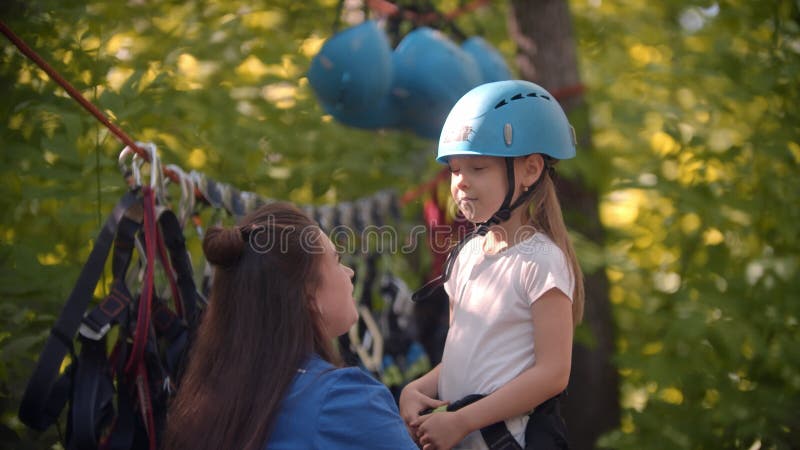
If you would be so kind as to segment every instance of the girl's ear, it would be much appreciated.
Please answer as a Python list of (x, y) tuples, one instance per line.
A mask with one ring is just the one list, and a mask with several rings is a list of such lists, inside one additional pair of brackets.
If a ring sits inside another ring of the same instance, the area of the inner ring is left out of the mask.
[(520, 158), (522, 162), (520, 182), (526, 188), (534, 184), (539, 178), (544, 168), (544, 161), (542, 155), (537, 153), (534, 153)]

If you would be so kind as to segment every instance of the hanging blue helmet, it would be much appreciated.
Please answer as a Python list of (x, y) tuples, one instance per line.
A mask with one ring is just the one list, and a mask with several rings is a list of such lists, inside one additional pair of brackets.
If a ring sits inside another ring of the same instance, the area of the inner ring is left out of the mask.
[(330, 106), (323, 103), (322, 106), (326, 113), (330, 114), (339, 122), (343, 124), (362, 129), (382, 129), (394, 127), (397, 123), (398, 119), (397, 109), (393, 98), (388, 94), (380, 98), (376, 98), (373, 104), (358, 110), (348, 110), (344, 111)]
[(466, 52), (472, 56), (480, 68), (482, 76), (482, 83), (486, 83), (496, 81), (508, 80), (512, 79), (512, 74), (503, 56), (490, 44), (480, 36), (473, 36), (466, 40), (461, 44), (461, 48)]
[(411, 129), (420, 136), (437, 139), (448, 112), (460, 97), (481, 82), (480, 69), (472, 57), (440, 31), (427, 27), (420, 27), (406, 34), (393, 53), (394, 77), (391, 93), (402, 115), (400, 126)]
[(339, 32), (327, 40), (317, 55), (313, 58), (308, 73), (309, 83), (326, 111), (336, 117), (347, 114), (364, 115), (366, 110), (373, 109), (380, 99), (388, 95), (392, 79), (392, 50), (387, 37), (374, 20), (368, 20), (358, 25)]
[(471, 90), (456, 103), (446, 119), (439, 141), (437, 161), (445, 164), (450, 155), (482, 155), (504, 157), (514, 157), (537, 153), (543, 154), (559, 160), (573, 158), (576, 153), (575, 133), (559, 103), (548, 91), (534, 83), (522, 80), (507, 80), (483, 84)]

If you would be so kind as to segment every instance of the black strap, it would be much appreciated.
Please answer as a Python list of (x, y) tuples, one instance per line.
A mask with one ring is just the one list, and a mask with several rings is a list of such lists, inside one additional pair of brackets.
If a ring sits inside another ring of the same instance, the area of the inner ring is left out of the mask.
[[(517, 442), (513, 436), (508, 430), (503, 420), (480, 429), (481, 434), (489, 450), (522, 450), (522, 448)], [(472, 394), (448, 404), (447, 411), (455, 411), (475, 402), (486, 396), (479, 394)]]
[[(118, 263), (111, 295), (88, 315), (84, 322), (91, 319), (95, 327), (117, 324), (121, 326), (115, 361), (121, 365), (116, 369), (117, 407), (115, 421), (108, 440), (104, 444), (105, 448), (114, 449), (136, 448), (136, 439), (143, 439), (142, 434), (147, 435), (136, 398), (137, 394), (135, 376), (125, 373), (122, 366), (132, 348), (125, 336), (131, 336), (135, 328), (136, 315), (130, 312), (138, 310), (140, 297), (134, 298), (129, 294), (124, 281), (135, 237), (133, 233), (123, 232), (124, 222), (120, 226), (113, 260)], [(180, 375), (190, 339), (190, 331), (185, 320), (169, 307), (167, 302), (153, 295), (151, 307), (151, 322), (156, 336), (147, 336), (143, 354), (148, 382), (148, 401), (152, 406), (157, 436), (165, 418), (167, 402)], [(200, 297), (195, 288), (192, 269), (179, 221), (173, 212), (165, 209), (158, 214), (157, 227), (159, 251), (157, 255), (168, 276), (176, 305), (179, 301), (185, 316), (196, 318)], [(90, 391), (103, 384), (109, 376), (109, 365), (96, 364), (91, 372), (87, 371), (75, 383)], [(82, 439), (87, 441), (102, 428), (102, 424), (86, 421), (78, 428), (78, 412), (74, 418), (74, 431), (84, 433)], [(92, 408), (93, 404), (84, 402), (79, 407), (84, 410)], [(74, 406), (78, 410), (77, 401)]]
[(137, 191), (129, 191), (119, 201), (105, 223), (70, 295), (48, 337), (22, 398), (19, 414), (20, 420), (30, 427), (42, 431), (55, 422), (64, 406), (61, 402), (65, 399), (57, 388), (60, 368), (65, 355), (73, 349), (72, 343), (101, 274), (119, 223), (126, 211), (138, 201)]
[(159, 222), (165, 246), (167, 247), (172, 267), (176, 273), (180, 299), (183, 310), (184, 318), (192, 330), (197, 322), (199, 315), (199, 306), (204, 303), (203, 297), (199, 295), (194, 281), (191, 261), (185, 243), (185, 238), (176, 215), (171, 211), (166, 211), (159, 216)]
[(141, 224), (125, 216), (120, 222), (114, 244), (112, 263), (113, 280), (110, 294), (83, 318), (83, 327), (79, 334), (81, 349), (76, 364), (77, 368), (73, 382), (73, 393), (70, 405), (69, 447), (76, 449), (98, 449), (103, 431), (109, 427), (119, 413), (114, 410), (114, 396), (115, 392), (112, 369), (106, 353), (106, 334), (111, 325), (127, 322), (131, 306), (134, 301), (124, 281), (132, 258), (135, 236)]
[[(508, 430), (504, 421), (500, 421), (481, 429), (481, 434), (489, 450), (523, 450), (511, 433)], [(549, 415), (558, 415), (560, 420), (560, 404), (559, 400), (561, 393), (549, 399), (537, 406), (529, 416), (529, 425), (536, 415), (548, 414)], [(447, 405), (447, 411), (455, 411), (475, 402), (486, 396), (479, 394), (472, 394)], [(526, 449), (531, 448), (539, 448), (526, 441)], [(432, 412), (430, 409), (421, 412), (421, 414)], [(530, 433), (526, 432), (526, 436)]]
[(111, 424), (115, 415), (113, 402), (114, 386), (109, 371), (106, 353), (106, 339), (95, 340), (81, 336), (79, 337), (81, 344), (81, 351), (76, 365), (75, 380), (70, 408), (71, 424), (69, 447), (78, 450), (92, 450), (97, 448), (101, 435), (101, 431)]
[(417, 302), (442, 295), (447, 296), (444, 292), (444, 285), (449, 279), (451, 275), (452, 269), (460, 252), (467, 243), (473, 238), (479, 235), (477, 229), (467, 234), (450, 252), (445, 262), (442, 274), (429, 281), (419, 289), (412, 294), (412, 301)]
[(120, 222), (114, 244), (114, 250), (112, 256), (112, 269), (113, 279), (109, 295), (87, 314), (81, 322), (93, 332), (99, 335), (104, 334), (104, 328), (114, 323), (126, 322), (127, 315), (133, 298), (129, 291), (125, 282), (125, 277), (132, 258), (136, 233), (140, 229), (141, 224), (125, 216)]

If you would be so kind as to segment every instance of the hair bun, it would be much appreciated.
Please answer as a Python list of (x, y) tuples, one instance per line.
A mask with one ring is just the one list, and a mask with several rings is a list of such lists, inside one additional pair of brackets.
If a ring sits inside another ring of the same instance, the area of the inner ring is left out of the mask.
[(211, 227), (207, 231), (203, 240), (203, 251), (209, 263), (222, 267), (229, 267), (235, 265), (241, 257), (245, 243), (240, 230), (238, 227)]

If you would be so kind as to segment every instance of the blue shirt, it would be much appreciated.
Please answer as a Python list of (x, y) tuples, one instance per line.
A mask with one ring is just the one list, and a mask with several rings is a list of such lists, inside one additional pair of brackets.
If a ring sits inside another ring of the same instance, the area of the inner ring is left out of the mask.
[(322, 449), (417, 450), (418, 448), (411, 438), (400, 416), (394, 399), (386, 387), (363, 370), (354, 367), (338, 369), (315, 354), (309, 359), (304, 368), (299, 370), (283, 402), (278, 416), (266, 446), (267, 449)]

